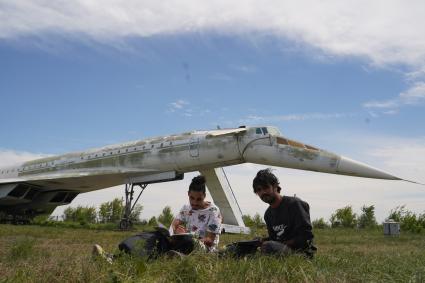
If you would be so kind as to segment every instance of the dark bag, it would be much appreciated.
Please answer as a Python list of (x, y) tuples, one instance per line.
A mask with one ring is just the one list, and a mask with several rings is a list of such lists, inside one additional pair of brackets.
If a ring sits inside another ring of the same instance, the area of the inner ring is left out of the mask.
[(251, 240), (235, 242), (230, 244), (226, 245), (226, 248), (224, 252), (226, 255), (230, 255), (236, 257), (242, 257), (256, 253), (259, 246), (260, 248), (261, 244), (261, 240), (257, 239), (253, 240)]
[(195, 244), (194, 240), (192, 235), (182, 235), (177, 234), (170, 237), (171, 249), (182, 253), (187, 255), (191, 253), (194, 250)]
[(134, 256), (153, 258), (170, 250), (170, 242), (169, 237), (162, 232), (157, 230), (152, 232), (143, 232), (127, 238), (121, 242), (118, 246), (120, 251), (121, 251)]

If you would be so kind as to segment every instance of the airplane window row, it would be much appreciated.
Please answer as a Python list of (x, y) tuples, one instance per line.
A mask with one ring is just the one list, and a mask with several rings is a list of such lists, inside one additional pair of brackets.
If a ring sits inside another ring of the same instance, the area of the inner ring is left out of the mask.
[[(1, 173), (2, 175), (14, 172), (17, 170), (18, 172), (41, 168), (50, 167), (52, 167), (56, 164), (53, 162), (46, 162), (48, 163), (34, 164), (36, 165), (25, 166), (22, 170), (18, 169), (3, 170)], [(93, 157), (93, 155), (83, 156), (80, 157), (81, 160), (95, 158), (102, 156), (104, 157), (108, 154), (104, 152), (104, 153), (95, 154)], [(148, 146), (144, 145), (144, 146), (138, 148), (136, 147), (133, 148), (132, 151), (143, 150), (148, 149)], [(163, 142), (158, 145), (158, 148), (161, 148), (167, 145)], [(126, 154), (127, 153), (131, 151), (132, 150), (131, 149), (129, 148), (125, 149)], [(114, 154), (120, 154), (121, 150), (117, 150)], [(155, 146), (155, 144), (151, 144), (150, 149), (153, 149)], [(173, 141), (168, 142), (169, 146), (173, 145)], [(115, 152), (111, 151), (110, 150), (109, 155), (113, 155)], [(123, 150), (122, 150), (123, 153), (125, 151)]]
[(44, 162), (46, 163), (37, 164), (26, 166), (25, 165), (22, 169), (18, 168), (14, 168), (9, 170), (5, 170), (1, 171), (1, 174), (8, 174), (9, 172), (12, 173), (16, 171), (19, 172), (35, 169), (41, 168), (52, 167), (54, 166), (54, 162)]
[[(153, 149), (155, 146), (155, 144), (151, 144), (150, 147), (145, 145), (139, 148), (135, 147), (132, 149), (128, 148), (124, 150), (113, 151), (109, 152), (109, 155), (111, 155), (123, 153), (129, 153), (127, 152), (149, 149)], [(81, 160), (86, 159), (90, 159), (94, 158), (107, 156), (108, 154), (104, 152), (105, 153), (99, 154), (85, 156), (81, 156), (80, 158)], [(158, 146), (158, 148), (162, 148), (167, 145), (164, 143), (160, 143)], [(173, 143), (171, 141), (167, 143), (169, 146), (173, 145)]]

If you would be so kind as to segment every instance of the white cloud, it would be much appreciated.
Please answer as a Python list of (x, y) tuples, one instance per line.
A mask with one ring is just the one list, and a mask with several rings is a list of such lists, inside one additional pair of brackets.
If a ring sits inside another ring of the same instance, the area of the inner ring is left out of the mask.
[(173, 0), (164, 2), (129, 0), (116, 0), (94, 1), (77, 0), (58, 3), (39, 0), (24, 0), (20, 1), (3, 1), (0, 12), (0, 38), (11, 39), (23, 36), (33, 36), (42, 37), (50, 34), (65, 35), (83, 35), (94, 40), (108, 43), (117, 42), (126, 37), (143, 37), (161, 34), (214, 31), (223, 34), (250, 36), (261, 33), (292, 40), (309, 45), (334, 55), (365, 56), (378, 65), (397, 63), (403, 63), (414, 66), (423, 65), (425, 58), (424, 16), (425, 2), (418, 0), (406, 2), (401, 0), (383, 1), (370, 1), (362, 0), (341, 2), (336, 0), (320, 1), (303, 0), (297, 1), (282, 1), (272, 0), (260, 2), (251, 0), (243, 1), (196, 1), (192, 0), (180, 1)]
[[(191, 117), (198, 116), (200, 117), (205, 116), (211, 114), (211, 110), (206, 108), (205, 109), (201, 107), (194, 105), (187, 101), (181, 99), (174, 102), (168, 104), (168, 108), (165, 113), (167, 113), (175, 115), (181, 115), (181, 116), (190, 118)], [(187, 107), (190, 105), (192, 107)]]
[(179, 100), (172, 102), (168, 104), (168, 109), (165, 111), (168, 113), (172, 113), (184, 111), (185, 112), (190, 112), (190, 109), (187, 109), (187, 107), (190, 103), (184, 100), (180, 99)]
[(398, 113), (398, 108), (405, 106), (420, 105), (425, 103), (425, 82), (415, 82), (409, 89), (404, 92), (400, 93), (398, 97), (389, 100), (383, 101), (370, 101), (363, 104), (363, 108), (374, 109), (383, 109), (382, 114), (394, 114)]
[(384, 111), (381, 113), (388, 115), (395, 115), (399, 113), (399, 110), (397, 109), (393, 109), (385, 111)]
[(0, 148), (0, 167), (5, 167), (10, 166), (31, 160), (39, 158), (41, 158), (49, 156), (50, 155), (39, 153), (31, 153), (22, 151), (6, 150), (7, 149), (1, 150)]
[(405, 92), (400, 93), (400, 98), (403, 102), (405, 104), (416, 104), (423, 103), (425, 100), (425, 83), (423, 82), (417, 82), (409, 89)]
[[(218, 34), (243, 37), (255, 45), (264, 35), (291, 42), (298, 49), (309, 50), (311, 56), (328, 58), (352, 56), (364, 58), (372, 64), (381, 67), (393, 67), (399, 64), (407, 66), (406, 76), (412, 87), (395, 98), (383, 101), (370, 101), (363, 104), (365, 108), (393, 109), (403, 106), (421, 103), (424, 99), (425, 61), (425, 2), (420, 0), (405, 1), (399, 0), (382, 1), (352, 0), (343, 2), (336, 0), (319, 1), (303, 0), (298, 1), (282, 0), (267, 0), (260, 3), (252, 0), (242, 1), (203, 1), (187, 0), (183, 1), (115, 0), (93, 1), (77, 0), (58, 3), (41, 0), (3, 1), (0, 7), (0, 40), (14, 40), (18, 38), (35, 38), (43, 44), (51, 35), (110, 44), (121, 50), (133, 50), (125, 47), (126, 38), (188, 33), (203, 34), (210, 32)], [(247, 73), (256, 71), (254, 66), (230, 66), (236, 70)], [(225, 81), (232, 81), (232, 77), (226, 74), (213, 74), (210, 78)], [(174, 112), (181, 105), (177, 104), (169, 111)], [(385, 111), (379, 114), (395, 114), (395, 111)]]
[(181, 100), (177, 100), (177, 101), (170, 103), (171, 110), (172, 109), (181, 109), (185, 107), (185, 106), (189, 104), (187, 101)]
[(257, 68), (255, 66), (249, 65), (230, 65), (230, 68), (237, 71), (244, 73), (251, 74), (257, 72)]
[(398, 100), (388, 100), (386, 101), (373, 101), (367, 102), (363, 104), (363, 107), (368, 108), (397, 108), (399, 105), (400, 104), (396, 101)]
[(226, 81), (228, 82), (233, 80), (233, 77), (230, 76), (226, 74), (222, 73), (217, 73), (210, 75), (210, 79), (215, 80), (222, 81)]
[(354, 113), (302, 113), (298, 114), (292, 114), (276, 116), (266, 116), (250, 115), (245, 118), (239, 120), (239, 123), (258, 123), (271, 122), (292, 121), (315, 120), (336, 119), (353, 117), (357, 115)]
[(421, 172), (424, 174), (421, 176), (418, 174), (412, 177), (418, 177), (422, 179), (425, 174), (425, 159), (420, 157), (425, 157), (425, 138), (421, 139), (403, 139), (391, 142), (391, 140), (387, 141), (382, 140), (382, 146), (369, 151), (370, 156), (376, 157), (383, 161), (384, 165), (390, 168), (398, 168), (406, 173), (413, 172)]

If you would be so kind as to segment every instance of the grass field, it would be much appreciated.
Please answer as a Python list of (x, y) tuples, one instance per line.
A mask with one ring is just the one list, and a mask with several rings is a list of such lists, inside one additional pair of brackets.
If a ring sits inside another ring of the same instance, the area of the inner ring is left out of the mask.
[[(182, 259), (161, 259), (150, 262), (141, 259), (121, 258), (112, 265), (91, 258), (92, 245), (97, 242), (109, 251), (116, 251), (118, 243), (127, 236), (136, 232), (101, 231), (97, 230), (33, 226), (0, 225), (0, 282), (134, 282), (309, 282), (425, 282), (425, 239), (424, 235), (402, 233), (400, 237), (384, 237), (381, 230), (328, 229), (314, 231), (316, 236), (316, 245), (319, 250), (314, 260), (307, 260), (299, 256), (292, 256), (285, 258), (258, 256), (241, 259), (221, 259), (209, 254), (195, 254)], [(226, 235), (221, 236), (221, 246), (236, 240), (251, 239), (254, 235)]]

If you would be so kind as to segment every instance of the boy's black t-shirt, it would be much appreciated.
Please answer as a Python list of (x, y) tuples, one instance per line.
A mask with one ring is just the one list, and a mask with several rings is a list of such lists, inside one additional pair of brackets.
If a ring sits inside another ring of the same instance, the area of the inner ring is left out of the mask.
[(270, 240), (282, 242), (294, 240), (295, 244), (291, 246), (293, 249), (300, 250), (304, 249), (308, 247), (308, 241), (313, 239), (312, 227), (311, 225), (309, 211), (309, 205), (305, 202), (295, 197), (283, 196), (280, 205), (276, 208), (269, 207), (266, 211), (264, 217), (267, 227)]

